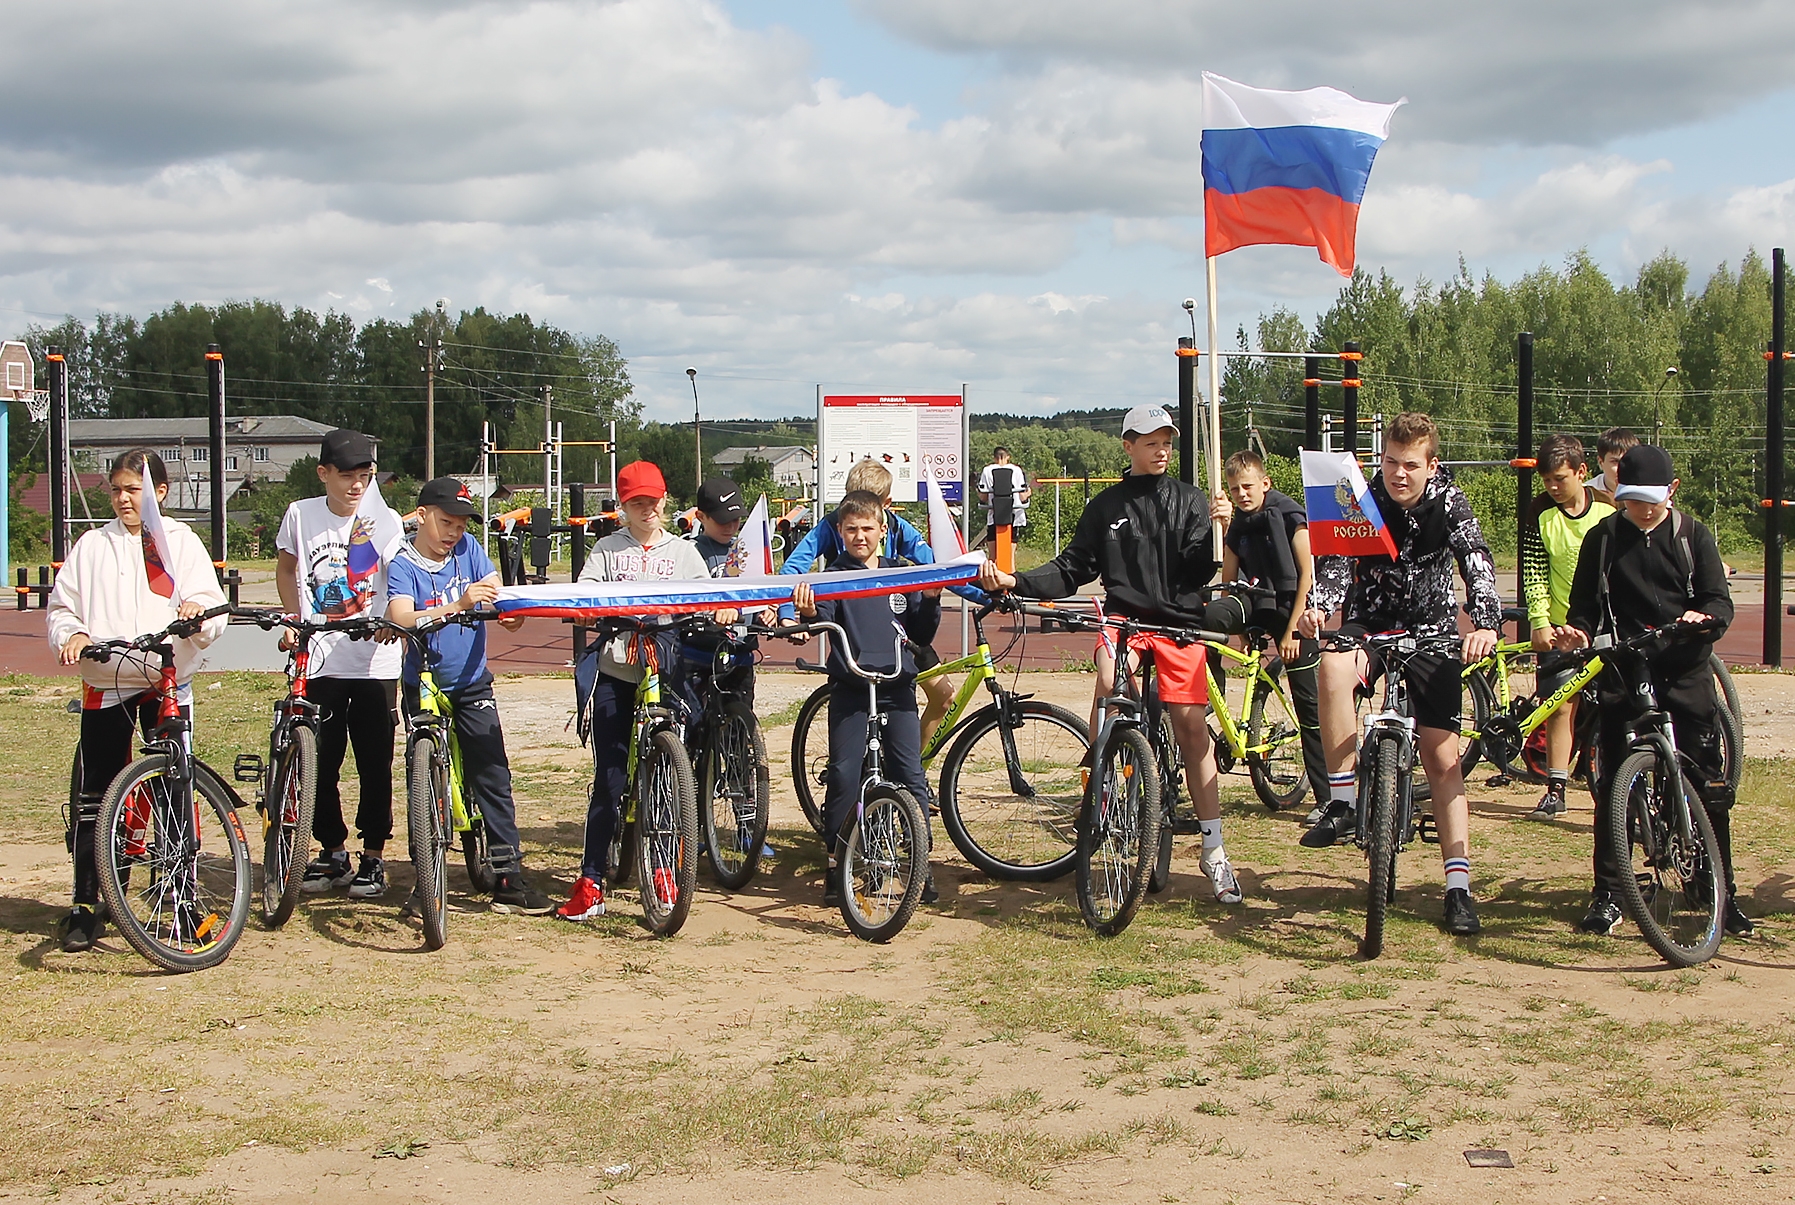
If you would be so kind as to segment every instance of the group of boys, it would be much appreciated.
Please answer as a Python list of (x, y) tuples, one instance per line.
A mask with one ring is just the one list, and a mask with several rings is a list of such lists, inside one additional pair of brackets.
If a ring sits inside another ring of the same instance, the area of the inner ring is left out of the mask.
[[(1318, 848), (1348, 839), (1356, 829), (1354, 692), (1366, 684), (1363, 652), (1322, 651), (1318, 639), (1331, 615), (1348, 635), (1402, 629), (1421, 636), (1458, 634), (1453, 565), (1464, 581), (1470, 626), (1460, 660), (1442, 655), (1411, 659), (1406, 672), (1445, 870), (1444, 927), (1458, 935), (1480, 931), (1470, 889), (1468, 805), (1458, 759), (1461, 666), (1494, 648), (1501, 612), (1492, 557), (1467, 500), (1439, 459), (1438, 429), (1425, 414), (1401, 414), (1388, 426), (1372, 493), (1397, 549), (1395, 557), (1312, 555), (1302, 504), (1272, 488), (1262, 457), (1242, 451), (1226, 461), (1227, 493), (1206, 494), (1168, 472), (1179, 427), (1163, 406), (1130, 409), (1121, 432), (1128, 474), (1089, 501), (1066, 548), (1040, 568), (1014, 575), (984, 564), (982, 588), (1053, 600), (1099, 579), (1109, 613), (1169, 627), (1270, 633), (1289, 677), (1308, 777), (1319, 804), (1301, 844)], [(1598, 440), (1602, 476), (1592, 483), (1580, 441), (1553, 435), (1539, 449), (1542, 493), (1523, 538), (1522, 577), (1543, 691), (1565, 678), (1561, 655), (1606, 632), (1623, 638), (1682, 617), (1731, 621), (1732, 605), (1712, 533), (1670, 505), (1678, 486), (1668, 454), (1616, 428)], [(366, 435), (341, 429), (324, 437), (317, 469), (325, 494), (292, 504), (278, 534), (277, 581), (284, 609), (300, 615), (385, 617), (406, 628), (495, 600), (499, 575), (467, 528), (476, 508), (459, 480), (438, 478), (420, 490), (416, 533), (373, 573), (350, 574), (348, 549), (370, 517), (375, 455)], [(374, 898), (388, 890), (383, 851), (392, 834), (391, 773), (396, 701), (416, 710), (421, 664), (394, 645), (325, 638), (313, 643), (310, 696), (322, 704), (315, 829), (321, 853), (306, 869), (304, 890)], [(930, 802), (919, 753), (952, 692), (945, 680), (924, 684), (929, 706), (918, 716), (915, 676), (934, 663), (931, 642), (941, 619), (938, 592), (827, 603), (800, 583), (781, 619), (826, 617), (848, 628), (850, 649), (863, 665), (901, 675), (878, 689), (893, 777)], [(541, 915), (551, 907), (525, 876), (483, 624), (442, 626), (426, 641), (429, 671), (450, 698), (466, 776), (488, 824), (497, 908)], [(1237, 905), (1245, 892), (1224, 846), (1216, 766), (1207, 720), (1206, 647), (1141, 632), (1130, 648), (1151, 653), (1186, 771), (1203, 844), (1200, 865), (1218, 902)], [(869, 460), (854, 469), (843, 504), (787, 556), (784, 573), (932, 562), (935, 555), (917, 530), (890, 510), (890, 473)], [(1722, 844), (1729, 900), (1733, 899), (1727, 788), (1706, 641), (1654, 660), (1651, 670)], [(827, 780), (825, 846), (841, 830), (868, 718), (865, 688), (836, 690), (830, 714), (831, 749), (843, 751)], [(745, 511), (731, 481), (709, 481), (700, 489), (698, 550), (711, 570), (721, 570)], [(1581, 928), (1605, 935), (1618, 925), (1616, 850), (1597, 832), (1594, 897)], [(1572, 740), (1569, 708), (1549, 728), (1549, 784), (1533, 818), (1563, 814)], [(1618, 691), (1605, 691), (1600, 724), (1601, 766), (1618, 767), (1631, 714)], [(351, 869), (338, 782), (351, 743), (362, 782), (356, 821), (363, 852)], [(1113, 687), (1115, 656), (1100, 642), (1093, 704)], [(1729, 902), (1727, 931), (1749, 935), (1753, 923)], [(836, 653), (829, 668), (840, 686), (858, 685)], [(74, 627), (53, 630), (65, 652)], [(893, 658), (892, 626), (907, 638)], [(79, 935), (91, 945), (91, 916)]]

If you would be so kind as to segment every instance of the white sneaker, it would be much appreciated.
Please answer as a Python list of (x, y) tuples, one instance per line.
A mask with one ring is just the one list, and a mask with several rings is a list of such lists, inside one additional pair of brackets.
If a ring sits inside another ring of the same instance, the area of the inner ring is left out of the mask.
[(1223, 855), (1211, 859), (1206, 853), (1201, 863), (1201, 868), (1210, 881), (1217, 902), (1226, 905), (1237, 905), (1243, 901), (1243, 895), (1236, 875), (1229, 860)]

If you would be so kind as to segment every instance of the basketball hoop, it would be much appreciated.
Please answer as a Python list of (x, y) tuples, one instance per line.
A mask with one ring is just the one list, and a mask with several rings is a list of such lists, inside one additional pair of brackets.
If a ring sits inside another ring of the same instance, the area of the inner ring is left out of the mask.
[(32, 391), (25, 394), (22, 400), (26, 403), (30, 420), (34, 423), (46, 422), (49, 412), (51, 397), (49, 391)]

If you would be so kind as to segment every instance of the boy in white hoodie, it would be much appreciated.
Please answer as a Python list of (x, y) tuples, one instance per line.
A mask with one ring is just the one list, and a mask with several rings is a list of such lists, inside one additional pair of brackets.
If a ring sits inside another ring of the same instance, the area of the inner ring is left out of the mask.
[[(178, 618), (190, 618), (226, 601), (206, 548), (187, 524), (162, 517), (170, 564), (164, 565), (142, 521), (146, 487), (158, 503), (168, 492), (167, 471), (159, 455), (145, 447), (121, 453), (110, 467), (109, 486), (116, 519), (78, 539), (59, 573), (47, 607), (48, 638), (64, 666), (81, 666), (83, 701), (79, 755), (81, 774), (77, 804), (68, 821), (67, 843), (74, 859), (74, 905), (62, 928), (62, 949), (70, 953), (89, 950), (99, 935), (95, 832), (101, 800), (112, 780), (133, 758), (138, 727), (147, 735), (157, 724), (157, 666), (117, 658), (105, 663), (80, 659), (81, 651), (95, 641), (132, 638), (163, 629)], [(191, 676), (202, 652), (225, 628), (225, 617), (210, 620), (193, 638), (174, 640), (179, 697), (184, 714), (191, 715)]]

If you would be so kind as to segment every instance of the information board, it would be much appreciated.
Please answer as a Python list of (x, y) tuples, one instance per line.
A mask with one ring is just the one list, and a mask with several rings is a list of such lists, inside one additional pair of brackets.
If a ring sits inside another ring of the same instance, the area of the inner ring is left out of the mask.
[(940, 395), (823, 395), (819, 415), (819, 456), (823, 503), (831, 506), (843, 497), (847, 475), (852, 466), (867, 456), (885, 465), (892, 473), (892, 501), (917, 502), (924, 463), (942, 487), (943, 496), (950, 502), (961, 502), (965, 491), (964, 400), (960, 394)]

